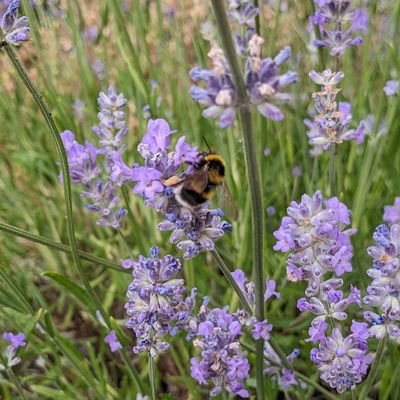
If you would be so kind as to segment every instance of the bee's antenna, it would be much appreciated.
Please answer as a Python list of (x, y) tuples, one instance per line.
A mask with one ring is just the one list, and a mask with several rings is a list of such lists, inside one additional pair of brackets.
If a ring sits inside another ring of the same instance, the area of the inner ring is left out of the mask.
[(210, 153), (211, 153), (211, 149), (209, 145), (204, 136), (202, 136), (202, 138), (204, 141)]

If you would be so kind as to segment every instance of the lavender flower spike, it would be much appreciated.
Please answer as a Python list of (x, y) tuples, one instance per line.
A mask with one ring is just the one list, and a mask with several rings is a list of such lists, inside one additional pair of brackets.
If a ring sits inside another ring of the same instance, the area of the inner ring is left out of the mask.
[(376, 245), (368, 248), (368, 253), (373, 259), (373, 268), (367, 270), (367, 275), (373, 279), (367, 290), (368, 295), (363, 300), (365, 304), (377, 308), (379, 314), (370, 311), (364, 312), (364, 317), (371, 325), (369, 329), (371, 335), (378, 338), (382, 338), (387, 335), (392, 339), (399, 340), (400, 336), (400, 225), (394, 224), (389, 228), (385, 225), (381, 225), (376, 228), (373, 237)]
[(355, 140), (360, 144), (363, 140), (363, 135), (361, 122), (357, 129), (351, 129), (350, 126), (352, 122), (351, 105), (345, 102), (339, 103), (339, 107), (337, 107), (336, 96), (340, 89), (334, 87), (344, 78), (343, 72), (334, 72), (328, 69), (320, 73), (313, 71), (309, 72), (309, 77), (317, 84), (322, 86), (322, 90), (313, 93), (312, 97), (315, 103), (315, 107), (317, 114), (312, 122), (307, 119), (304, 121), (308, 128), (307, 135), (309, 138), (309, 143), (314, 147), (310, 153), (315, 156), (329, 149), (332, 144), (339, 144), (344, 141)]
[(362, 44), (362, 38), (359, 36), (353, 36), (355, 32), (360, 31), (364, 32), (368, 30), (368, 14), (360, 9), (354, 9), (350, 8), (351, 0), (314, 0), (316, 7), (316, 12), (311, 18), (312, 23), (318, 26), (320, 31), (321, 39), (314, 40), (314, 45), (318, 47), (328, 47), (331, 56), (337, 56), (343, 54), (348, 47)]
[[(275, 231), (274, 235), (277, 240), (274, 249), (282, 252), (293, 251), (289, 256), (287, 262), (287, 274), (290, 281), (306, 280), (308, 284), (306, 292), (307, 298), (315, 295), (321, 290), (321, 283), (324, 279), (324, 275), (332, 271), (337, 277), (352, 270), (350, 261), (352, 256), (352, 246), (348, 237), (355, 231), (345, 229), (350, 223), (350, 212), (344, 204), (338, 201), (336, 197), (324, 200), (319, 190), (313, 196), (303, 195), (300, 203), (292, 202), (288, 210), (288, 216), (284, 217), (279, 230)], [(332, 284), (335, 290), (338, 286)]]
[(331, 336), (324, 336), (318, 348), (312, 349), (311, 355), (311, 359), (318, 367), (321, 374), (321, 378), (340, 393), (354, 388), (357, 383), (361, 382), (367, 371), (369, 364), (373, 361), (373, 356), (366, 353), (368, 348), (366, 344), (366, 340), (368, 336), (366, 329), (360, 330), (358, 325), (354, 320), (351, 328), (352, 334), (346, 337), (343, 336), (339, 328), (334, 328)]
[(100, 146), (108, 152), (114, 150), (122, 154), (125, 149), (125, 145), (122, 142), (128, 132), (124, 111), (127, 101), (122, 93), (117, 93), (114, 86), (110, 86), (107, 93), (101, 92), (98, 97), (99, 113), (98, 112), (99, 125), (93, 127), (93, 131), (100, 137)]
[(170, 346), (163, 338), (169, 333), (176, 333), (175, 325), (179, 326), (189, 315), (194, 304), (194, 294), (185, 300), (183, 296), (185, 291), (183, 279), (175, 278), (181, 270), (181, 264), (180, 260), (169, 255), (159, 258), (158, 248), (153, 247), (150, 251), (151, 258), (140, 256), (138, 261), (130, 260), (124, 260), (124, 264), (129, 263), (132, 267), (133, 280), (129, 286), (127, 293), (128, 301), (125, 305), (129, 319), (126, 326), (134, 331), (137, 338), (136, 346), (132, 349), (136, 354), (148, 350), (153, 358)]
[(249, 374), (250, 365), (240, 346), (240, 338), (242, 335), (241, 325), (237, 316), (233, 314), (229, 314), (227, 308), (221, 309), (216, 308), (211, 310), (208, 309), (208, 299), (205, 299), (198, 316), (199, 320), (196, 334), (196, 338), (192, 343), (201, 350), (201, 359), (191, 358), (191, 373), (193, 378), (197, 380), (200, 384), (205, 384), (211, 381), (214, 386), (210, 393), (211, 397), (218, 396), (224, 389), (229, 392), (242, 398), (248, 398), (249, 394), (243, 383)]
[(5, 40), (9, 43), (13, 45), (18, 46), (23, 42), (29, 40), (29, 34), (30, 30), (28, 24), (28, 19), (25, 15), (17, 19), (18, 13), (18, 9), (20, 4), (20, 0), (13, 0), (9, 5), (0, 23), (0, 27), (2, 31), (5, 36)]
[(388, 223), (391, 224), (399, 224), (400, 222), (400, 197), (396, 197), (393, 206), (384, 206), (384, 213), (383, 220)]

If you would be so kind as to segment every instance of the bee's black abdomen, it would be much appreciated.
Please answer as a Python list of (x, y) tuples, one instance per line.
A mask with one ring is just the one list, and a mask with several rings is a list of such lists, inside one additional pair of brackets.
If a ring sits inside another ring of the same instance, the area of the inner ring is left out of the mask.
[(196, 206), (201, 204), (208, 200), (204, 193), (199, 193), (193, 190), (189, 189), (182, 188), (181, 192), (180, 193), (182, 200), (191, 206)]

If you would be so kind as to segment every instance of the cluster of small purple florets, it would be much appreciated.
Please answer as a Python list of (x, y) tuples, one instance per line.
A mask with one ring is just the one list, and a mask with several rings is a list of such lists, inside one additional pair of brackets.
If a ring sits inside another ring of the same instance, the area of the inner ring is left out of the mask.
[[(217, 395), (223, 390), (247, 399), (250, 395), (243, 384), (249, 375), (250, 366), (246, 355), (241, 348), (240, 339), (249, 328), (252, 336), (256, 340), (261, 338), (266, 341), (265, 352), (267, 357), (273, 352), (268, 343), (272, 326), (267, 320), (259, 321), (244, 310), (239, 309), (234, 313), (229, 313), (229, 307), (209, 309), (209, 297), (205, 297), (197, 315), (193, 315), (186, 320), (187, 338), (193, 341), (194, 346), (201, 350), (200, 358), (194, 357), (191, 361), (191, 376), (201, 384), (211, 383), (213, 387), (210, 393), (212, 397)], [(255, 300), (254, 291), (254, 283), (248, 281), (243, 271), (239, 269), (232, 273), (233, 277), (245, 296), (249, 304), (253, 309)], [(281, 385), (287, 381), (279, 379), (283, 376), (287, 377), (294, 372), (290, 370), (284, 371), (280, 366), (280, 361), (277, 361), (272, 369), (267, 361), (265, 374), (277, 377)], [(279, 294), (275, 290), (276, 283), (271, 280), (266, 280), (266, 290), (264, 296), (265, 301), (274, 296), (279, 298)]]
[(364, 297), (363, 301), (366, 305), (378, 308), (378, 313), (370, 311), (364, 312), (364, 317), (370, 324), (369, 331), (371, 336), (381, 339), (387, 336), (392, 339), (400, 343), (400, 225), (394, 224), (389, 228), (385, 225), (381, 225), (376, 228), (373, 237), (375, 245), (368, 248), (368, 253), (373, 259), (373, 266), (366, 271), (372, 281), (367, 290), (368, 295)]
[(21, 332), (14, 334), (11, 332), (7, 332), (3, 334), (3, 338), (10, 343), (7, 347), (6, 352), (6, 364), (4, 365), (0, 363), (0, 372), (8, 368), (10, 368), (20, 363), (22, 359), (16, 355), (19, 348), (26, 346), (25, 335)]
[(61, 136), (67, 155), (72, 183), (77, 184), (82, 184), (84, 189), (81, 195), (91, 203), (85, 205), (87, 209), (99, 215), (98, 224), (104, 226), (110, 226), (117, 229), (128, 211), (120, 207), (120, 200), (116, 194), (120, 182), (113, 180), (112, 171), (112, 158), (115, 151), (119, 154), (124, 151), (123, 138), (129, 133), (126, 125), (124, 108), (127, 102), (123, 94), (118, 94), (113, 86), (110, 86), (107, 93), (100, 92), (98, 100), (99, 110), (98, 116), (99, 124), (93, 127), (94, 132), (100, 137), (99, 148), (87, 141), (82, 145), (77, 142), (73, 133), (68, 130), (62, 132)]
[(307, 135), (309, 138), (309, 142), (313, 147), (310, 152), (312, 156), (316, 156), (329, 149), (332, 144), (337, 144), (354, 139), (359, 144), (363, 142), (367, 133), (366, 122), (362, 121), (356, 129), (351, 129), (350, 125), (352, 121), (351, 107), (350, 103), (344, 102), (339, 103), (339, 107), (337, 107), (336, 96), (340, 90), (334, 87), (344, 78), (343, 72), (332, 72), (329, 68), (321, 73), (311, 71), (309, 75), (312, 80), (317, 84), (322, 86), (322, 91), (315, 92), (312, 96), (317, 114), (312, 121), (306, 119), (304, 122), (308, 128)]
[(170, 151), (171, 143), (170, 137), (173, 132), (165, 120), (159, 119), (148, 121), (147, 132), (138, 147), (138, 151), (145, 161), (143, 166), (136, 165), (132, 168), (127, 167), (123, 162), (119, 152), (112, 152), (111, 176), (114, 182), (124, 183), (130, 181), (136, 182), (133, 192), (141, 196), (148, 207), (153, 207), (164, 216), (165, 220), (158, 224), (158, 229), (162, 231), (171, 231), (170, 242), (177, 244), (178, 248), (184, 252), (183, 258), (193, 258), (201, 251), (214, 251), (214, 241), (223, 236), (225, 232), (231, 231), (232, 227), (229, 223), (221, 220), (223, 213), (221, 209), (211, 210), (207, 202), (199, 206), (194, 210), (184, 206), (177, 200), (176, 195), (177, 186), (181, 185), (186, 174), (190, 174), (195, 163), (200, 159), (201, 155), (195, 148), (186, 143), (184, 136), (179, 138), (176, 143), (174, 151)]
[[(353, 321), (350, 335), (344, 339), (339, 326), (333, 329), (330, 336), (326, 334), (329, 321), (336, 324), (347, 319), (346, 309), (353, 303), (361, 306), (360, 291), (352, 286), (348, 297), (344, 297), (343, 291), (339, 290), (344, 281), (339, 277), (351, 270), (352, 247), (349, 237), (355, 230), (345, 229), (350, 223), (350, 210), (335, 197), (324, 201), (321, 194), (318, 190), (313, 196), (303, 195), (301, 203), (292, 202), (287, 211), (289, 216), (283, 218), (281, 226), (273, 235), (279, 240), (274, 247), (275, 250), (285, 251), (294, 251), (288, 256), (287, 267), (288, 279), (292, 281), (305, 280), (309, 283), (305, 293), (307, 297), (299, 299), (297, 306), (301, 312), (308, 311), (315, 315), (309, 330), (310, 337), (306, 340), (315, 344), (319, 343), (319, 347), (312, 350), (311, 359), (319, 368), (322, 379), (341, 393), (352, 388), (360, 382), (372, 360), (372, 356), (366, 354), (368, 349), (366, 341), (368, 334), (367, 324)], [(331, 275), (327, 280), (326, 274)]]
[[(228, 4), (228, 14), (233, 22), (243, 25), (240, 30), (243, 34), (235, 33), (236, 45), (237, 52), (242, 55), (245, 61), (244, 69), (245, 73), (244, 78), (250, 103), (256, 106), (259, 112), (266, 118), (277, 121), (283, 120), (284, 116), (278, 105), (291, 102), (291, 95), (281, 92), (285, 87), (297, 81), (297, 73), (290, 71), (280, 75), (278, 72), (279, 68), (291, 55), (291, 47), (285, 47), (274, 59), (268, 58), (261, 58), (261, 51), (264, 40), (254, 32), (255, 18), (259, 11), (250, 1), (244, 1), (230, 0)], [(206, 88), (192, 86), (190, 93), (193, 99), (206, 107), (202, 114), (207, 118), (218, 118), (220, 127), (225, 128), (233, 124), (236, 116), (236, 110), (239, 105), (238, 98), (231, 70), (223, 51), (212, 37), (211, 44), (211, 49), (208, 54), (212, 65), (212, 69), (203, 69), (195, 66), (190, 72), (191, 79), (195, 82), (204, 81)]]
[(20, 0), (11, 1), (0, 22), (0, 27), (3, 34), (6, 42), (13, 45), (18, 46), (23, 42), (29, 40), (29, 35), (30, 29), (28, 25), (28, 18), (24, 16), (18, 18), (18, 9), (20, 4)]
[(128, 301), (125, 306), (129, 317), (126, 326), (134, 331), (138, 341), (133, 349), (135, 353), (148, 351), (152, 357), (167, 349), (170, 345), (163, 338), (169, 333), (174, 335), (190, 316), (195, 303), (195, 289), (190, 297), (184, 298), (185, 289), (183, 279), (178, 279), (177, 275), (181, 270), (181, 264), (180, 260), (170, 255), (159, 258), (159, 250), (154, 247), (150, 250), (151, 258), (140, 256), (137, 261), (127, 259), (122, 262), (123, 267), (132, 269), (133, 280), (129, 286), (127, 293)]
[(243, 398), (248, 398), (249, 394), (243, 384), (244, 380), (249, 376), (250, 365), (245, 354), (241, 349), (240, 340), (243, 333), (241, 324), (237, 314), (230, 314), (227, 307), (222, 309), (216, 308), (210, 310), (208, 307), (208, 298), (206, 298), (201, 307), (197, 317), (196, 332), (196, 337), (193, 341), (194, 346), (201, 350), (201, 359), (191, 358), (191, 373), (193, 378), (197, 380), (200, 384), (207, 384), (210, 380), (214, 386), (210, 393), (211, 397), (217, 396), (224, 388), (231, 393), (239, 396)]
[(318, 47), (324, 47), (328, 48), (331, 56), (337, 56), (343, 54), (348, 47), (362, 44), (362, 38), (359, 36), (354, 36), (354, 32), (361, 31), (366, 32), (368, 29), (368, 14), (360, 9), (350, 8), (351, 0), (314, 0), (316, 7), (315, 13), (311, 18), (311, 22), (318, 26), (321, 38), (314, 40), (314, 45)]

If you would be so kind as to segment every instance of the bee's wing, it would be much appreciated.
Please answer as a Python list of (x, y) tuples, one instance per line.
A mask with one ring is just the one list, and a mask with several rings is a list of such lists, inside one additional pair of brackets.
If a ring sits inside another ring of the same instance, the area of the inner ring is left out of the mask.
[(224, 182), (220, 191), (219, 189), (218, 198), (218, 203), (220, 204), (222, 211), (223, 209), (224, 214), (231, 218), (232, 220), (236, 221), (238, 217), (238, 211), (236, 206), (235, 201), (225, 181)]

